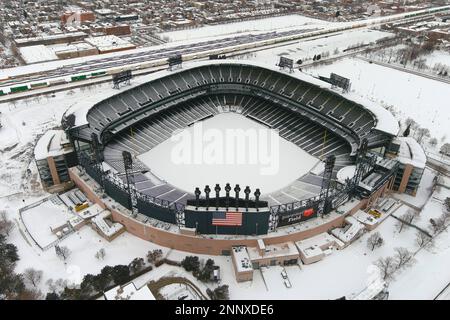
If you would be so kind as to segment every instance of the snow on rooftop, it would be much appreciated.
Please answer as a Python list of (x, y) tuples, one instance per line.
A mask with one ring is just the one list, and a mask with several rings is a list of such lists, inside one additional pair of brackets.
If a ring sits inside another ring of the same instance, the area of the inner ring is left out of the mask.
[(400, 148), (399, 153), (397, 159), (400, 162), (404, 164), (410, 164), (418, 168), (425, 168), (426, 163), (427, 159), (426, 155), (423, 149), (417, 141), (412, 137), (398, 137), (394, 142), (400, 142)]
[(352, 216), (357, 220), (365, 225), (368, 225), (371, 226), (376, 224), (381, 221), (380, 220), (375, 218), (375, 217), (364, 211), (360, 210), (359, 210)]
[(41, 160), (45, 159), (50, 156), (55, 156), (67, 153), (72, 151), (72, 149), (64, 149), (62, 145), (68, 143), (67, 136), (63, 130), (48, 130), (37, 142), (34, 150), (35, 160)]
[(295, 244), (302, 255), (306, 258), (318, 257), (323, 255), (324, 251), (329, 249), (335, 247), (339, 249), (344, 248), (345, 244), (334, 236), (327, 233), (322, 233), (315, 236), (296, 242)]
[(30, 64), (49, 61), (56, 60), (58, 59), (54, 51), (53, 51), (44, 45), (35, 45), (33, 46), (19, 47), (20, 54), (25, 63)]
[(101, 205), (95, 204), (91, 206), (78, 212), (78, 215), (83, 219), (89, 219), (96, 216), (105, 210), (99, 206)]
[(249, 255), (247, 248), (248, 247), (242, 246), (235, 246), (237, 247), (232, 247), (232, 253), (234, 256), (235, 260), (235, 266), (237, 271), (240, 272), (252, 271), (253, 270)]
[(84, 42), (76, 42), (78, 43), (74, 43), (66, 44), (68, 43), (61, 44), (49, 45), (45, 46), (50, 50), (55, 53), (72, 52), (87, 50), (94, 49), (94, 47), (88, 43)]
[(264, 254), (262, 256), (258, 248), (252, 247), (247, 248), (249, 257), (251, 261), (268, 258), (272, 258), (288, 256), (298, 255), (298, 251), (297, 248), (293, 242), (284, 242), (286, 243), (273, 244), (265, 246)]
[(105, 36), (95, 37), (86, 38), (84, 41), (89, 44), (95, 47), (100, 51), (108, 51), (113, 50), (130, 48), (134, 48), (135, 46), (129, 42), (114, 35), (109, 35)]
[(331, 233), (336, 237), (342, 241), (347, 244), (351, 242), (355, 239), (362, 233), (364, 229), (364, 225), (357, 221), (357, 219), (352, 216), (347, 216), (345, 219), (346, 224), (344, 227), (331, 230)]
[(344, 183), (346, 182), (346, 179), (351, 178), (355, 175), (356, 167), (355, 165), (350, 165), (352, 166), (347, 166), (341, 169), (337, 172), (337, 178), (339, 182)]
[(322, 248), (323, 248), (331, 246), (335, 246), (338, 248), (342, 248), (344, 245), (341, 241), (332, 235), (325, 232), (323, 233), (322, 233), (306, 239), (298, 241), (295, 243), (298, 249), (301, 250), (311, 246), (316, 246)]
[(120, 231), (125, 227), (121, 224), (116, 222), (108, 223), (105, 219), (109, 217), (112, 213), (109, 211), (105, 210), (93, 217), (91, 221), (102, 231), (102, 233), (109, 237), (114, 235), (118, 232)]
[(53, 40), (58, 39), (62, 39), (72, 37), (79, 37), (86, 36), (86, 33), (79, 31), (81, 32), (69, 33), (64, 33), (48, 35), (44, 35), (36, 37), (24, 38), (17, 39), (13, 40), (18, 44), (21, 44), (26, 43), (32, 41)]

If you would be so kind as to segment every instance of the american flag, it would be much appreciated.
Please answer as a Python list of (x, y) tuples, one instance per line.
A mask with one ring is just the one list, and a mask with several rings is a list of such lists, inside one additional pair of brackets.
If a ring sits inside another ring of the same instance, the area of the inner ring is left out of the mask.
[(212, 224), (216, 226), (241, 226), (242, 224), (242, 213), (238, 212), (214, 212), (213, 215)]

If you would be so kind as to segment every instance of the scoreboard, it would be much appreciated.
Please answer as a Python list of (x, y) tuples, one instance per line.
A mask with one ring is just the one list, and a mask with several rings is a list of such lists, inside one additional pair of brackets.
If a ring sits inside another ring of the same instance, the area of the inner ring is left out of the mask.
[(288, 213), (280, 214), (278, 220), (278, 227), (286, 226), (311, 219), (318, 216), (317, 215), (318, 209), (318, 205), (312, 205), (314, 206), (301, 208), (295, 210)]

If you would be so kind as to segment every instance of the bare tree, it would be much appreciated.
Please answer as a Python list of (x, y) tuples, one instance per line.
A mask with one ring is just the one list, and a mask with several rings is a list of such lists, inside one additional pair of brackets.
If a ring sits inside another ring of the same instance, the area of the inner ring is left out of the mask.
[(99, 260), (103, 260), (106, 254), (104, 248), (100, 249), (95, 255), (95, 257)]
[(417, 136), (417, 139), (418, 143), (422, 143), (423, 139), (427, 137), (430, 137), (430, 133), (429, 129), (425, 128), (418, 128), (416, 132)]
[(394, 249), (395, 253), (394, 257), (396, 262), (396, 269), (400, 269), (407, 266), (411, 265), (414, 261), (413, 255), (408, 249), (401, 247)]
[(380, 258), (376, 261), (375, 261), (374, 265), (378, 267), (382, 276), (383, 280), (386, 280), (391, 279), (396, 269), (396, 263), (394, 258), (392, 257), (388, 257), (384, 258)]
[(41, 270), (37, 270), (33, 268), (28, 268), (24, 270), (23, 275), (25, 280), (34, 287), (37, 287), (41, 281), (42, 279), (43, 273)]
[(417, 231), (416, 236), (416, 243), (419, 247), (420, 248), (424, 248), (431, 247), (434, 240), (425, 233), (421, 231)]
[(441, 146), (440, 150), (440, 154), (441, 153), (445, 155), (450, 155), (450, 143), (445, 143), (445, 144)]
[(4, 235), (7, 237), (9, 237), (10, 233), (11, 233), (15, 226), (15, 225), (13, 222), (13, 221), (7, 219), (6, 212), (7, 211), (2, 210), (0, 213), (0, 234)]
[(371, 250), (372, 252), (376, 247), (380, 247), (383, 245), (384, 241), (379, 232), (374, 232), (367, 240), (367, 245)]
[(417, 129), (418, 127), (418, 125), (416, 121), (412, 118), (408, 117), (405, 121), (406, 126), (410, 125), (412, 129)]
[(430, 139), (429, 142), (430, 146), (434, 148), (438, 144), (438, 140), (434, 137)]
[(399, 233), (403, 230), (405, 226), (407, 226), (412, 223), (416, 215), (414, 211), (412, 209), (410, 210), (409, 210), (400, 217), (399, 218), (397, 221), (396, 225)]
[(65, 261), (67, 260), (71, 253), (70, 249), (68, 247), (64, 246), (61, 247), (57, 245), (56, 244), (55, 249), (57, 256), (58, 256)]
[(445, 229), (445, 227), (447, 219), (446, 214), (443, 214), (437, 218), (432, 218), (428, 221), (430, 221), (430, 228), (434, 234), (436, 234)]

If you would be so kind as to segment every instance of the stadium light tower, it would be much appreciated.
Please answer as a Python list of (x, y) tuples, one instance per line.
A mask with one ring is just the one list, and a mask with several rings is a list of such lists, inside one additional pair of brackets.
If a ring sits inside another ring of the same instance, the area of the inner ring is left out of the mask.
[(246, 188), (244, 190), (245, 197), (245, 201), (246, 211), (248, 211), (249, 205), (249, 196), (251, 192), (251, 191), (249, 187), (250, 186), (246, 186)]
[(136, 195), (132, 186), (134, 186), (134, 182), (132, 178), (132, 172), (133, 162), (132, 158), (131, 153), (127, 151), (123, 151), (122, 154), (124, 165), (127, 184), (127, 191), (129, 195), (129, 202), (130, 210), (132, 211), (133, 215), (137, 215), (138, 211), (137, 206), (137, 199)]
[(210, 187), (208, 186), (210, 185), (206, 185), (204, 190), (206, 198), (206, 210), (209, 210), (209, 195), (211, 191)]
[(254, 193), (255, 199), (255, 205), (256, 211), (259, 211), (258, 202), (259, 202), (259, 198), (261, 194), (260, 190), (258, 187)]
[(95, 158), (96, 163), (98, 164), (102, 162), (101, 158), (100, 147), (98, 137), (96, 133), (92, 133), (91, 136), (91, 143), (93, 151)]
[(329, 211), (329, 192), (331, 188), (332, 175), (334, 166), (335, 164), (336, 157), (333, 155), (331, 155), (326, 158), (325, 165), (325, 171), (324, 171), (322, 183), (320, 195), (320, 200), (318, 212), (320, 214), (327, 214)]
[(236, 210), (238, 210), (239, 206), (239, 194), (241, 190), (240, 186), (238, 185), (240, 184), (236, 184), (235, 189), (234, 187), (235, 195), (235, 202)]
[(216, 211), (217, 211), (219, 207), (219, 203), (220, 193), (221, 189), (219, 184), (216, 184), (215, 189), (214, 188), (216, 195)]
[(226, 209), (228, 212), (229, 204), (229, 199), (231, 188), (230, 183), (227, 183), (225, 187), (226, 195)]
[(100, 172), (101, 176), (100, 179), (101, 183), (100, 183), (102, 190), (103, 193), (104, 189), (104, 176), (102, 160), (99, 143), (97, 134), (96, 133), (92, 133), (91, 138), (91, 144), (93, 151), (95, 159), (95, 165)]
[(197, 187), (194, 192), (194, 193), (196, 197), (196, 210), (198, 210), (199, 204), (199, 198), (201, 194), (201, 192), (199, 188)]

